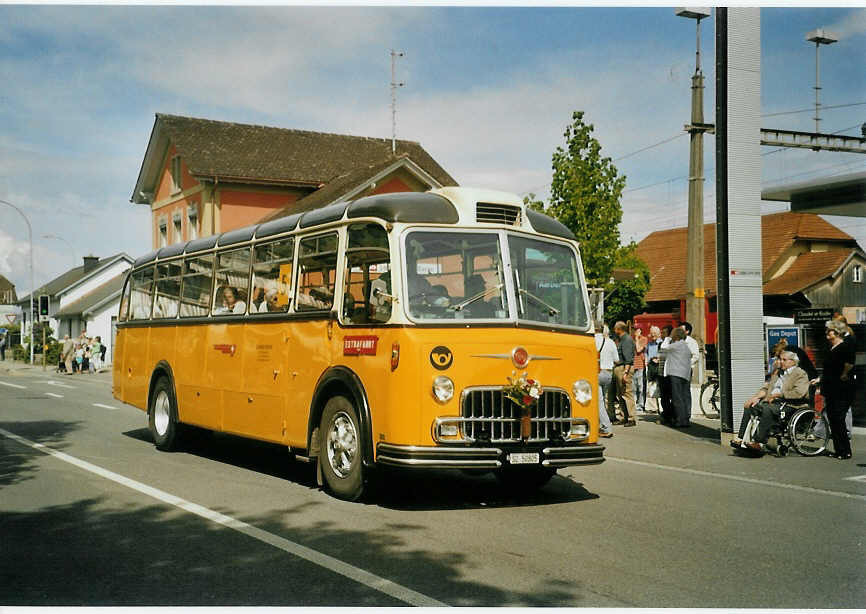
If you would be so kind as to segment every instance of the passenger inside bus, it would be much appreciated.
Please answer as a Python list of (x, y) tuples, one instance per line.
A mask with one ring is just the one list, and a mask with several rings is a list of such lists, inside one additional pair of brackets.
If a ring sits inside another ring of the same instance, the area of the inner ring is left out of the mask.
[(487, 290), (484, 278), (479, 274), (474, 274), (467, 279), (465, 286), (465, 294), (464, 301), (468, 301), (476, 297), (476, 299), (466, 305), (465, 310), (468, 317), (475, 318), (490, 318), (495, 317), (495, 307), (490, 304), (484, 294)]
[(246, 305), (240, 298), (236, 289), (231, 286), (223, 286), (221, 289), (221, 293), (223, 301), (223, 305), (214, 311), (215, 314), (241, 314), (245, 313)]

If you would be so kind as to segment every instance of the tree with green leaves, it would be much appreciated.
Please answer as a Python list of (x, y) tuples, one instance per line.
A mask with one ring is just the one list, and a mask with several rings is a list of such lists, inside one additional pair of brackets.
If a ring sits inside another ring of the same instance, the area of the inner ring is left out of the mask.
[[(552, 157), (553, 173), (549, 203), (545, 206), (533, 193), (523, 200), (530, 207), (555, 217), (573, 232), (580, 244), (586, 279), (589, 287), (602, 287), (614, 303), (606, 302), (605, 319), (627, 319), (643, 308), (645, 294), (649, 286), (648, 268), (636, 255), (634, 242), (627, 246), (620, 246), (619, 225), (622, 219), (621, 197), (626, 181), (609, 158), (601, 155), (601, 145), (593, 135), (594, 125), (585, 123), (583, 111), (575, 111), (564, 134), (565, 147), (557, 147)], [(635, 270), (636, 278), (615, 284), (610, 282), (613, 268), (627, 268)]]

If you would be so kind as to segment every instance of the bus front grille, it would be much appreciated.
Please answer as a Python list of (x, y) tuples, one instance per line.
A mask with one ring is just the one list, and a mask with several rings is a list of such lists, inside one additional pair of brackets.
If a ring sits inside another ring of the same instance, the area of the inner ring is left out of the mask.
[[(505, 396), (501, 387), (474, 387), (463, 390), (461, 405), (461, 426), (463, 438), (469, 441), (497, 443), (520, 442), (520, 408)], [(531, 411), (531, 433), (528, 441), (540, 442), (558, 439), (568, 434), (572, 423), (569, 396), (563, 389), (547, 388)]]

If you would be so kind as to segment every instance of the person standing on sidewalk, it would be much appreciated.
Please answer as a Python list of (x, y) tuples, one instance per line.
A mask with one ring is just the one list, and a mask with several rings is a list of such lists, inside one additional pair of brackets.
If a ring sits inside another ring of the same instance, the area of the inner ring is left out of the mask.
[(63, 360), (67, 374), (73, 374), (72, 363), (74, 348), (74, 342), (70, 339), (69, 335), (65, 335), (61, 351), (61, 359)]
[(691, 407), (690, 380), (691, 371), (690, 360), (691, 354), (688, 345), (684, 342), (687, 337), (684, 329), (680, 327), (671, 332), (671, 342), (665, 350), (665, 367), (670, 381), (671, 397), (673, 409), (672, 424), (675, 428), (687, 428), (690, 424)]
[(7, 336), (5, 332), (0, 335), (0, 361), (5, 361), (5, 353), (7, 341), (6, 340)]
[(680, 326), (684, 331), (686, 335), (685, 342), (691, 353), (690, 364), (689, 385), (687, 400), (687, 408), (689, 419), (692, 411), (692, 400), (691, 389), (692, 375), (700, 358), (700, 350), (697, 341), (691, 336), (693, 327), (688, 321), (683, 321)]
[(647, 337), (643, 335), (641, 328), (635, 328), (633, 335), (633, 339), (635, 343), (635, 352), (633, 368), (633, 384), (635, 408), (636, 412), (643, 412), (645, 409), (646, 398), (645, 369), (645, 351), (647, 344)]
[(614, 326), (614, 331), (619, 339), (618, 359), (615, 364), (613, 374), (616, 387), (616, 397), (623, 413), (623, 419), (621, 423), (625, 426), (636, 426), (636, 418), (632, 387), (632, 376), (635, 351), (635, 345), (628, 332), (625, 322), (619, 321)]
[(659, 412), (660, 416), (659, 421), (660, 424), (672, 424), (674, 421), (674, 415), (671, 397), (670, 379), (668, 375), (666, 360), (666, 351), (671, 342), (671, 337), (672, 327), (665, 324), (662, 328), (661, 336), (662, 340), (659, 346), (659, 399), (660, 407)]
[[(661, 332), (658, 326), (651, 326), (649, 332), (649, 340), (647, 344), (645, 353), (646, 367), (645, 367), (647, 387), (646, 388), (646, 403), (644, 406), (645, 411), (653, 411), (658, 414), (660, 410), (659, 403), (659, 379), (660, 375), (659, 362), (659, 347), (661, 344)], [(652, 399), (653, 409), (648, 406)]]
[(595, 329), (603, 329), (602, 333), (595, 333), (596, 346), (599, 353), (599, 392), (598, 402), (599, 408), (599, 436), (606, 438), (613, 437), (612, 425), (606, 402), (612, 382), (612, 373), (614, 364), (618, 359), (618, 354), (615, 343), (609, 338), (609, 327), (599, 322)]

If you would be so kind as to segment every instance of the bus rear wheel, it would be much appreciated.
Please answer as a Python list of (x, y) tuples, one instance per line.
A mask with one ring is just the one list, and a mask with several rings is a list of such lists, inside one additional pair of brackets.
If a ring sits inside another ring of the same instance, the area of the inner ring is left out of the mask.
[(180, 441), (180, 426), (177, 420), (177, 405), (173, 388), (167, 377), (161, 376), (155, 384), (148, 409), (148, 426), (158, 450), (171, 451), (178, 448)]
[(350, 501), (357, 501), (363, 493), (364, 485), (362, 459), (362, 437), (357, 412), (351, 402), (346, 397), (336, 396), (328, 401), (323, 411), (320, 426), (321, 443), (319, 453), (319, 461), (323, 477), (328, 489), (335, 497)]

